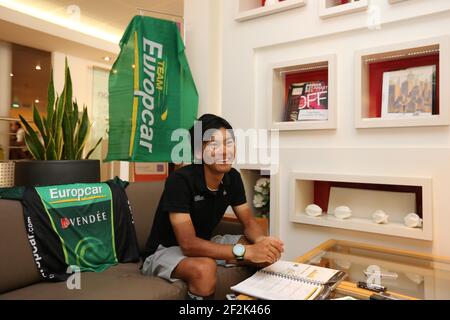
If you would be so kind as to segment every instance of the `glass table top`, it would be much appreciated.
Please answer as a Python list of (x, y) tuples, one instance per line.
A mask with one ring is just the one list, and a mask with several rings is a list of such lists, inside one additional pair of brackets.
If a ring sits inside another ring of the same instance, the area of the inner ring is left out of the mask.
[(345, 281), (355, 284), (361, 281), (371, 281), (386, 287), (388, 291), (417, 299), (450, 300), (450, 259), (434, 257), (429, 255), (406, 251), (376, 247), (348, 242), (333, 240), (329, 246), (323, 246), (310, 252), (300, 262), (345, 271), (348, 275)]

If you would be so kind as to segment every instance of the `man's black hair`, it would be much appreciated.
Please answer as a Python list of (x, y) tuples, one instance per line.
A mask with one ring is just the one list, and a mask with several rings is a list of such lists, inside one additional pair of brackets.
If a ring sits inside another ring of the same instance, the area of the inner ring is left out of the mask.
[[(205, 114), (200, 117), (197, 121), (201, 122), (202, 126), (202, 133), (201, 137), (202, 141), (197, 145), (201, 147), (203, 142), (203, 138), (206, 131), (212, 129), (218, 129), (224, 128), (227, 130), (229, 130), (234, 140), (233, 129), (229, 122), (223, 118), (213, 114)], [(190, 130), (191, 144), (191, 149), (194, 159), (195, 157), (195, 136), (194, 131), (195, 125), (193, 125)]]
[(20, 122), (19, 121), (15, 121), (15, 124), (20, 128), (22, 128), (22, 126)]

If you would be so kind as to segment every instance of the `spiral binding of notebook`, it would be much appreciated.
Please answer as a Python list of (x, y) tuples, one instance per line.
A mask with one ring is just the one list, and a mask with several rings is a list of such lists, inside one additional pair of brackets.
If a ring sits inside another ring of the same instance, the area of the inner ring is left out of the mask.
[(260, 270), (257, 272), (273, 275), (286, 279), (297, 281), (310, 284), (321, 286), (319, 285), (324, 285), (326, 284), (319, 281), (302, 278), (281, 273), (277, 272), (268, 271), (264, 270)]

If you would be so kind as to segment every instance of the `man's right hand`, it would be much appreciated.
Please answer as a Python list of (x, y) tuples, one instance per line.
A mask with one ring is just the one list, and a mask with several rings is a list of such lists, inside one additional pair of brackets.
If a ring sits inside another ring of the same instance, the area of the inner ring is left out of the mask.
[(244, 259), (251, 262), (256, 264), (267, 263), (272, 264), (279, 260), (283, 251), (283, 246), (282, 242), (277, 239), (269, 237), (265, 237), (256, 243), (251, 245), (247, 245), (245, 254)]

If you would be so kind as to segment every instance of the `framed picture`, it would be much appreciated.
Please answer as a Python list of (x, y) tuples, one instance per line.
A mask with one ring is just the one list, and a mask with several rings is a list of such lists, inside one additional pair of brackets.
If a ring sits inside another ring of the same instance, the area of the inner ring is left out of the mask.
[(399, 118), (410, 117), (431, 116), (433, 113), (433, 108), (435, 104), (436, 78), (436, 65), (410, 68), (398, 71), (386, 72), (383, 75), (382, 104), (382, 118)]
[(141, 163), (137, 162), (135, 163), (130, 163), (130, 181), (135, 182), (154, 181), (158, 181), (165, 180), (168, 176), (168, 163)]

